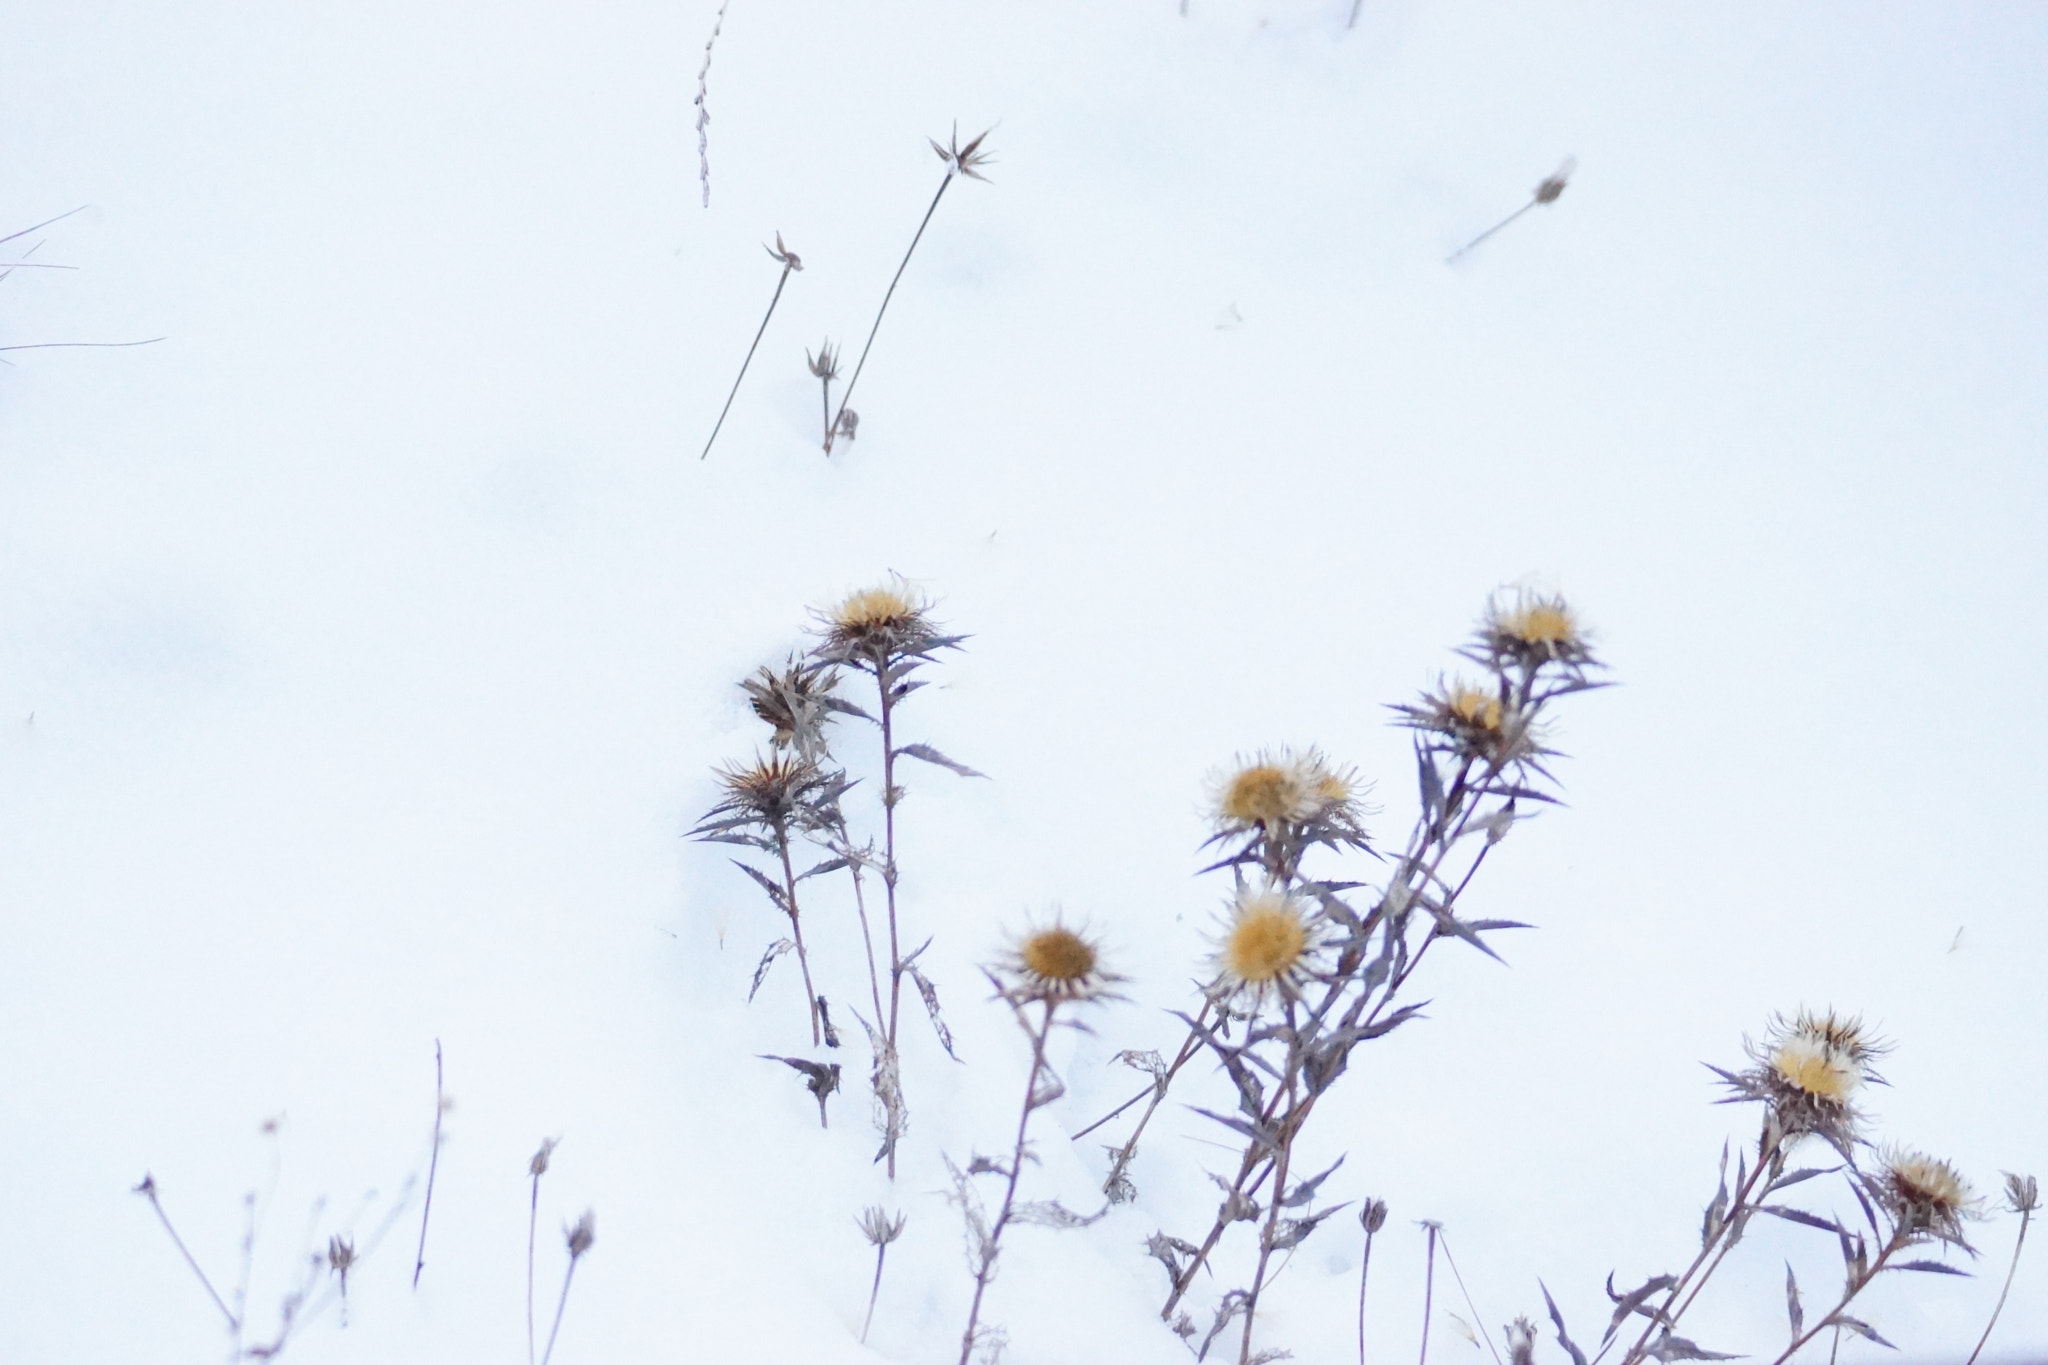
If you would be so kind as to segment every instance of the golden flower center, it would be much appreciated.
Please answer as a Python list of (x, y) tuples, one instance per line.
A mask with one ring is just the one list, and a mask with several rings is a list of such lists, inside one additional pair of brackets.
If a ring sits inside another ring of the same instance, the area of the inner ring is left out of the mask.
[(1280, 897), (1262, 897), (1247, 904), (1238, 915), (1225, 940), (1222, 956), (1224, 966), (1234, 978), (1258, 985), (1274, 982), (1297, 965), (1305, 953), (1308, 937), (1307, 926), (1295, 908)]
[(1496, 731), (1501, 727), (1502, 707), (1497, 697), (1471, 687), (1460, 687), (1453, 690), (1446, 700), (1447, 708), (1454, 717), (1465, 724), (1489, 731)]
[(1794, 1037), (1781, 1044), (1771, 1058), (1771, 1066), (1786, 1083), (1812, 1097), (1837, 1104), (1845, 1104), (1860, 1080), (1855, 1069), (1833, 1050), (1813, 1038)]
[(1569, 610), (1559, 603), (1535, 603), (1512, 612), (1502, 624), (1507, 634), (1528, 644), (1558, 646), (1570, 644), (1578, 638), (1578, 628)]
[(1891, 1167), (1891, 1174), (1896, 1188), (1901, 1196), (1912, 1203), (1931, 1208), (1958, 1209), (1969, 1203), (1969, 1191), (1952, 1167), (1940, 1160), (1915, 1154), (1894, 1160)]
[(1243, 769), (1229, 780), (1220, 803), (1223, 814), (1230, 819), (1247, 824), (1272, 822), (1288, 818), (1295, 813), (1300, 794), (1299, 785), (1293, 773), (1278, 765), (1261, 764)]
[(1035, 933), (1024, 941), (1019, 955), (1026, 970), (1035, 977), (1045, 981), (1071, 983), (1085, 979), (1095, 970), (1097, 958), (1096, 948), (1078, 934), (1066, 928), (1052, 928)]
[(846, 598), (833, 613), (833, 622), (843, 628), (853, 629), (886, 625), (916, 615), (922, 607), (904, 589), (882, 586), (857, 591)]

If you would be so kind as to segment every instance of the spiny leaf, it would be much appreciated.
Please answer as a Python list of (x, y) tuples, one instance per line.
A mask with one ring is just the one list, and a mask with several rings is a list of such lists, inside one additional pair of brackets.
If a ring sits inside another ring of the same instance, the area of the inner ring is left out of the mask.
[(897, 755), (916, 758), (922, 761), (949, 769), (964, 777), (986, 777), (986, 775), (953, 760), (931, 746), (923, 744), (912, 744), (899, 747), (896, 751)]

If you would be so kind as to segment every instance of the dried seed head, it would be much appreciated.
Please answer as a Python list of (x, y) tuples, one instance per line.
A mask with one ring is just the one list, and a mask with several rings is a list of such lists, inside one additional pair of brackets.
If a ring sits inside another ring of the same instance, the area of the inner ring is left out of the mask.
[(1769, 1105), (1780, 1133), (1788, 1140), (1814, 1132), (1845, 1151), (1860, 1119), (1853, 1100), (1864, 1083), (1883, 1083), (1870, 1064), (1890, 1046), (1869, 1034), (1860, 1019), (1830, 1010), (1817, 1013), (1801, 1009), (1791, 1020), (1774, 1016), (1764, 1042), (1745, 1045), (1755, 1065), (1741, 1074), (1721, 1073), (1739, 1098), (1759, 1100)]
[(777, 749), (794, 748), (801, 757), (814, 760), (826, 756), (828, 751), (822, 729), (831, 716), (824, 699), (833, 693), (838, 677), (832, 670), (791, 657), (779, 671), (762, 665), (754, 677), (742, 680), (740, 684), (755, 715), (772, 728), (771, 745)]
[(992, 158), (979, 150), (982, 143), (993, 129), (989, 129), (969, 141), (964, 147), (959, 144), (956, 123), (952, 131), (950, 145), (940, 144), (934, 139), (928, 139), (934, 151), (949, 167), (951, 173), (962, 174), (985, 181), (986, 177), (979, 174), (978, 167), (992, 163)]
[(1489, 689), (1463, 679), (1440, 680), (1434, 690), (1424, 693), (1416, 703), (1394, 706), (1405, 726), (1446, 736), (1459, 754), (1501, 766), (1540, 754), (1528, 717), (1503, 700), (1499, 688)]
[(345, 1278), (348, 1271), (355, 1264), (357, 1257), (352, 1241), (337, 1234), (330, 1237), (327, 1253), (327, 1263), (331, 1269)]
[(1312, 945), (1311, 922), (1300, 901), (1279, 888), (1241, 891), (1234, 901), (1214, 961), (1228, 987), (1261, 996), (1268, 990), (1290, 991), (1306, 974)]
[(907, 1216), (900, 1213), (891, 1218), (881, 1206), (868, 1206), (856, 1221), (869, 1243), (878, 1247), (886, 1246), (899, 1238), (907, 1222)]
[(586, 1210), (573, 1225), (565, 1229), (566, 1245), (572, 1260), (579, 1259), (590, 1250), (594, 1242), (594, 1211)]
[(733, 816), (779, 829), (793, 825), (802, 828), (820, 823), (826, 806), (843, 790), (834, 776), (826, 773), (815, 763), (795, 755), (778, 755), (765, 759), (757, 757), (752, 764), (719, 768), (714, 773), (727, 795), (706, 817), (708, 824), (720, 816)]
[(1950, 1163), (1902, 1147), (1888, 1147), (1879, 1153), (1882, 1169), (1865, 1183), (1891, 1215), (1901, 1233), (1909, 1236), (1922, 1234), (1967, 1247), (1961, 1224), (1983, 1217), (1980, 1204), (1967, 1183)]
[(806, 350), (807, 363), (811, 373), (822, 380), (837, 378), (838, 370), (838, 355), (828, 338), (822, 342), (816, 357)]
[(1370, 1198), (1365, 1201), (1360, 1211), (1360, 1221), (1365, 1231), (1369, 1234), (1377, 1233), (1383, 1227), (1388, 1214), (1388, 1208), (1385, 1201), (1375, 1198)]
[(560, 1140), (552, 1138), (544, 1138), (539, 1148), (531, 1159), (529, 1165), (529, 1174), (536, 1179), (547, 1172), (549, 1166), (552, 1152)]
[(816, 614), (822, 625), (823, 640), (815, 656), (827, 661), (853, 663), (873, 669), (878, 659), (885, 663), (904, 656), (924, 654), (953, 641), (941, 635), (929, 616), (930, 603), (916, 587), (899, 577), (888, 582), (851, 593), (834, 606)]
[(1099, 942), (1057, 921), (1051, 926), (1030, 931), (1007, 953), (1001, 965), (1004, 973), (1015, 979), (1016, 985), (1005, 992), (1012, 998), (1051, 1001), (1079, 1000), (1095, 997), (1116, 979), (1101, 968)]
[(1503, 1329), (1508, 1351), (1507, 1365), (1534, 1365), (1535, 1360), (1534, 1345), (1537, 1333), (1533, 1323), (1525, 1316), (1519, 1316), (1514, 1322)]
[(1251, 761), (1239, 760), (1232, 770), (1213, 777), (1213, 818), (1220, 830), (1229, 833), (1263, 830), (1271, 832), (1281, 824), (1306, 825), (1322, 819), (1356, 823), (1358, 782), (1352, 771), (1333, 767), (1314, 747), (1299, 753), (1285, 746), (1261, 751)]
[(2007, 1208), (2014, 1213), (2028, 1215), (2040, 1209), (2039, 1184), (2033, 1175), (2021, 1175), (2004, 1172)]
[(1563, 597), (1526, 591), (1518, 592), (1511, 604), (1505, 604), (1497, 597), (1489, 602), (1478, 635), (1478, 647), (1492, 659), (1517, 662), (1530, 670), (1552, 661), (1576, 668), (1594, 662), (1589, 641), (1575, 613)]

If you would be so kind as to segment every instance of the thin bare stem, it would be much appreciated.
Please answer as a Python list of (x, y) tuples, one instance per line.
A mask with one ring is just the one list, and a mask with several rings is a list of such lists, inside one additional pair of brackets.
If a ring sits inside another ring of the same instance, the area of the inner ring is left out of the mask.
[(240, 1323), (199, 1265), (171, 1222), (159, 1199), (153, 1176), (146, 1174), (142, 1181), (133, 1191), (147, 1198), (174, 1244), (227, 1322), (231, 1332), (239, 1334), (241, 1327)]
[(594, 1242), (593, 1215), (587, 1210), (574, 1226), (567, 1230), (566, 1237), (570, 1258), (556, 1312), (545, 1349), (542, 1354), (541, 1365), (548, 1365), (561, 1325), (575, 1270), (582, 1257)]
[[(1444, 1230), (1440, 1226), (1436, 1231), (1442, 1243), (1444, 1254), (1471, 1314), (1475, 1325), (1484, 1334), (1484, 1319), (1473, 1300), (1457, 1267)], [(1498, 1350), (1493, 1344), (1490, 1333), (1484, 1335), (1490, 1352), (1498, 1365), (1502, 1362)]]
[(1362, 6), (1363, 0), (1354, 0), (1346, 26), (1347, 30), (1355, 28)]
[(862, 1344), (866, 1342), (872, 1322), (878, 1298), (888, 1243), (884, 1242), (877, 1245), (877, 1262), (872, 1284), (870, 1298), (859, 1339)]
[[(895, 810), (900, 794), (894, 780), (893, 707), (886, 657), (877, 657), (875, 669), (879, 696), (878, 706), (883, 755), (885, 839), (883, 877), (885, 887), (891, 969), (891, 981), (885, 1038), (892, 1055), (898, 1057), (898, 1029), (902, 978), (905, 970), (901, 952), (897, 896), (898, 873), (895, 845)], [(887, 1156), (887, 1176), (893, 1181), (896, 1171), (895, 1145), (892, 1141)]]
[(40, 349), (81, 348), (122, 348), (148, 345), (164, 341), (168, 337), (159, 337), (135, 341), (109, 343), (89, 342), (73, 342), (31, 343), (0, 346), (0, 352)]
[(777, 255), (783, 266), (775, 291), (726, 401), (700, 459), (707, 457), (735, 398), (760, 341), (773, 314), (787, 280), (792, 272), (801, 268), (800, 260), (786, 249), (779, 254), (771, 250), (771, 255)]
[[(804, 983), (814, 1048), (821, 1043), (820, 1011), (808, 964), (807, 952), (802, 935), (794, 872), (790, 855), (787, 821), (783, 820), (776, 824), (776, 841), (783, 871), (786, 906)], [(823, 1116), (823, 1106), (821, 1098), (821, 1120)]]
[[(1359, 1365), (1365, 1365), (1365, 1329), (1367, 1288), (1372, 1246), (1376, 1230), (1371, 1218), (1375, 1206), (1369, 1201), (1365, 1215), (1365, 1240), (1362, 1258), (1357, 1315), (1357, 1337)], [(1379, 1211), (1383, 1214), (1383, 1205)]]
[[(1046, 1070), (1045, 1049), (1057, 1002), (1049, 998), (1043, 1001), (1043, 1016), (1035, 1029), (1025, 1024), (1032, 1048), (1032, 1061), (1009, 1166), (1003, 1202), (980, 1252), (975, 1273), (976, 1285), (967, 1326), (963, 1334), (959, 1365), (968, 1365), (975, 1342), (979, 1316), (986, 1288), (993, 1278), (1001, 1235), (1012, 1218), (1016, 1192), (1027, 1153), (1027, 1137), (1030, 1118), (1037, 1104), (1039, 1076)], [(1019, 1005), (1019, 1018), (1022, 1023), (1022, 1009)]]
[(1433, 1283), (1435, 1254), (1439, 1224), (1426, 1220), (1423, 1224), (1428, 1233), (1428, 1241), (1424, 1312), (1422, 1326), (1419, 1365), (1426, 1365), (1430, 1325), (1433, 1314)]
[(834, 441), (886, 310), (914, 252), (940, 201), (958, 172), (949, 166), (944, 178), (925, 214), (887, 290), (853, 373), (842, 395), (837, 418), (829, 423), (825, 441), (825, 451), (829, 456)]
[(429, 1170), (423, 1203), (422, 1222), (411, 1286), (416, 1290), (424, 1265), (424, 1255), (440, 1147), (443, 1117), (447, 1108), (443, 1084), (443, 1062), (441, 1041), (436, 1038), (436, 1102)]
[(1537, 206), (1539, 201), (1533, 198), (1529, 202), (1496, 224), (1480, 234), (1446, 258), (1446, 264), (1454, 262)]
[(2015, 1276), (2030, 1223), (2033, 1208), (2023, 1206), (2020, 1211), (2022, 1220), (2008, 1273), (1992, 1315), (1974, 1350), (1964, 1365), (1974, 1365), (1988, 1340), (2001, 1314)]
[(529, 1352), (529, 1365), (534, 1365), (536, 1357), (534, 1318), (534, 1272), (537, 1229), (538, 1191), (542, 1176), (546, 1173), (557, 1141), (550, 1138), (544, 1140), (529, 1164), (531, 1183), (529, 1219), (529, 1236), (526, 1270), (526, 1322)]

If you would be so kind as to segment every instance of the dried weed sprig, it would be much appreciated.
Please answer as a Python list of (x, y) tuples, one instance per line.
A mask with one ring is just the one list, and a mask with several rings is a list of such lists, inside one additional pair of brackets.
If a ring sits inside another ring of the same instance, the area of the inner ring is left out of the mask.
[(1966, 1365), (1974, 1365), (1988, 1340), (2002, 1312), (2016, 1273), (2033, 1213), (2040, 1209), (2039, 1181), (2032, 1175), (2017, 1175), (2006, 1172), (2006, 1209), (2020, 1216), (2021, 1221), (2007, 1275), (1991, 1316)]
[(242, 1320), (232, 1311), (199, 1264), (176, 1229), (162, 1205), (153, 1175), (146, 1172), (142, 1180), (133, 1188), (133, 1192), (146, 1198), (182, 1258), (202, 1285), (210, 1299), (223, 1315), (231, 1333), (239, 1335)]
[(986, 181), (979, 168), (992, 162), (982, 145), (992, 128), (973, 138), (964, 147), (959, 143), (956, 124), (949, 146), (930, 140), (934, 151), (946, 165), (945, 174), (887, 290), (853, 373), (842, 396), (837, 418), (829, 422), (824, 443), (825, 452), (829, 457), (835, 440), (842, 435), (852, 440), (858, 421), (849, 404), (886, 310), (914, 252), (946, 191), (957, 177), (964, 176)]
[[(100, 349), (123, 348), (154, 344), (167, 339), (162, 336), (135, 341), (117, 342), (52, 342), (0, 345), (0, 353), (37, 349)], [(44, 245), (39, 241), (15, 252), (19, 259), (0, 263), (0, 281), (4, 281), (17, 269), (76, 270), (73, 266), (27, 260)], [(89, 206), (81, 206), (0, 237), (0, 245), (11, 243), (82, 212)]]
[[(838, 354), (827, 337), (815, 356), (806, 350), (807, 366), (811, 374), (821, 381), (822, 423), (822, 441), (829, 450), (834, 428), (831, 400), (831, 385), (838, 376)], [(853, 439), (856, 422), (847, 426), (845, 433), (848, 439)]]
[[(780, 880), (737, 858), (732, 858), (788, 920), (802, 975), (814, 1047), (823, 1039), (819, 997), (813, 983), (803, 933), (798, 883), (837, 868), (843, 864), (836, 858), (796, 872), (791, 851), (797, 838), (833, 827), (840, 819), (835, 807), (849, 784), (845, 776), (797, 754), (778, 755), (716, 770), (725, 795), (688, 834), (700, 840), (735, 844), (772, 854)], [(755, 975), (755, 990), (781, 948), (772, 946)]]
[[(1078, 1215), (1052, 1200), (1018, 1204), (1016, 1197), (1024, 1163), (1029, 1159), (1030, 1116), (1065, 1093), (1065, 1087), (1046, 1059), (1046, 1045), (1060, 1007), (1104, 1000), (1121, 979), (1102, 968), (1099, 944), (1079, 931), (1058, 923), (1027, 933), (988, 976), (998, 995), (1011, 1009), (1031, 1048), (1031, 1063), (1015, 1137), (1007, 1163), (976, 1156), (964, 1172), (948, 1161), (954, 1184), (953, 1198), (968, 1219), (969, 1269), (976, 1282), (958, 1364), (966, 1365), (988, 1332), (979, 1325), (985, 1294), (994, 1278), (1004, 1232), (1016, 1221), (1062, 1228), (1085, 1226), (1102, 1217)], [(971, 1181), (984, 1173), (1004, 1180), (1002, 1199), (994, 1220), (988, 1221)]]
[(1554, 203), (1562, 194), (1576, 166), (1575, 158), (1567, 156), (1556, 172), (1539, 183), (1533, 192), (1530, 201), (1447, 257), (1446, 264), (1453, 263), (1537, 206)]
[(594, 1244), (594, 1211), (586, 1210), (576, 1222), (563, 1230), (569, 1259), (557, 1308), (545, 1349), (542, 1354), (541, 1365), (548, 1365), (554, 1349), (577, 1266)]
[(859, 1339), (865, 1345), (877, 1303), (887, 1249), (900, 1236), (908, 1220), (904, 1214), (889, 1215), (880, 1205), (868, 1207), (857, 1221), (866, 1239), (876, 1250), (876, 1265), (871, 1288), (870, 1298)]
[[(442, 1048), (440, 1040), (435, 1039), (436, 1067), (436, 1090), (435, 1117), (432, 1132), (429, 1166), (423, 1204), (421, 1226), (411, 1287), (416, 1290), (424, 1265), (424, 1254), (442, 1138), (442, 1126), (445, 1115), (451, 1106), (444, 1089)], [(345, 1271), (343, 1281), (345, 1298)]]
[[(700, 460), (707, 457), (735, 398), (748, 368), (775, 310), (790, 274), (803, 269), (800, 257), (785, 246), (778, 231), (774, 248), (763, 248), (783, 266), (775, 289), (761, 323), (749, 348), (704, 450), (700, 455)], [(708, 69), (709, 48), (707, 44), (707, 65)]]
[(1359, 1365), (1366, 1365), (1366, 1335), (1365, 1331), (1367, 1288), (1374, 1236), (1383, 1228), (1389, 1209), (1383, 1200), (1368, 1198), (1360, 1209), (1360, 1220), (1364, 1233), (1364, 1246), (1362, 1255), (1357, 1308), (1357, 1340)]
[(729, 0), (721, 0), (710, 36), (705, 44), (703, 58), (697, 78), (697, 92), (693, 102), (697, 110), (695, 129), (697, 133), (702, 191), (702, 206), (708, 210), (710, 199), (710, 168), (708, 158), (708, 74), (712, 60), (713, 46), (720, 35)]
[[(1452, 937), (1495, 957), (1486, 935), (1518, 924), (1459, 915), (1460, 899), (1485, 860), (1531, 804), (1556, 802), (1542, 727), (1547, 708), (1565, 696), (1599, 686), (1591, 643), (1561, 599), (1523, 597), (1491, 603), (1465, 656), (1486, 671), (1482, 706), (1448, 707), (1441, 691), (1393, 710), (1414, 731), (1421, 812), (1386, 882), (1367, 910), (1346, 897), (1364, 883), (1310, 878), (1302, 870), (1302, 853), (1319, 844), (1341, 852), (1367, 849), (1347, 779), (1315, 756), (1265, 753), (1218, 786), (1218, 828), (1240, 886), (1216, 956), (1217, 977), (1189, 1030), (1219, 1062), (1237, 1093), (1236, 1114), (1197, 1110), (1232, 1132), (1244, 1146), (1209, 1234), (1197, 1245), (1170, 1239), (1176, 1254), (1161, 1258), (1173, 1282), (1161, 1316), (1170, 1319), (1231, 1225), (1251, 1221), (1261, 1228), (1252, 1278), (1242, 1293), (1241, 1365), (1251, 1361), (1254, 1320), (1275, 1251), (1294, 1248), (1327, 1214), (1306, 1213), (1322, 1177), (1290, 1181), (1298, 1138), (1322, 1094), (1342, 1075), (1355, 1048), (1417, 1017), (1422, 1005), (1396, 1002), (1435, 942)], [(1117, 1150), (1111, 1178), (1127, 1186), (1129, 1144)], [(1252, 866), (1265, 875), (1258, 885), (1241, 880)]]
[[(910, 975), (949, 1054), (952, 1046), (938, 1012), (936, 991), (914, 964), (929, 942), (905, 954), (898, 902), (900, 867), (897, 860), (896, 811), (905, 793), (897, 780), (897, 759), (908, 757), (967, 776), (984, 776), (924, 743), (897, 744), (897, 708), (927, 680), (912, 676), (944, 650), (959, 648), (967, 636), (947, 633), (930, 617), (930, 604), (918, 590), (899, 578), (853, 593), (830, 608), (816, 613), (819, 641), (809, 655), (812, 664), (864, 673), (876, 684), (875, 713), (836, 694), (820, 699), (829, 710), (870, 722), (878, 728), (882, 752), (884, 837), (878, 866), (885, 890), (890, 985), (885, 1016), (865, 1025), (875, 1052), (873, 1083), (881, 1110), (882, 1146), (877, 1155), (894, 1179), (897, 1147), (907, 1123), (907, 1104), (902, 1094), (899, 1041), (900, 1006), (904, 977)], [(845, 834), (843, 816), (833, 829), (840, 841), (840, 856), (855, 870), (873, 859), (872, 851), (857, 856)]]
[(534, 1319), (534, 1272), (537, 1226), (538, 1196), (541, 1179), (549, 1168), (553, 1151), (559, 1144), (558, 1138), (544, 1138), (528, 1165), (531, 1184), (526, 1272), (526, 1321), (529, 1351), (529, 1365), (534, 1365), (536, 1358)]

